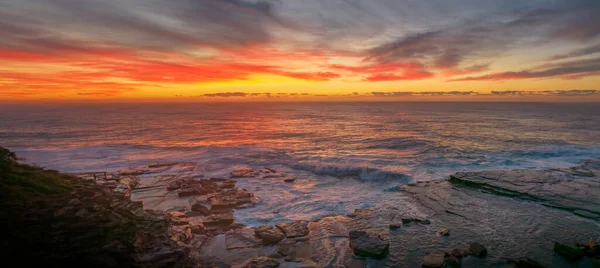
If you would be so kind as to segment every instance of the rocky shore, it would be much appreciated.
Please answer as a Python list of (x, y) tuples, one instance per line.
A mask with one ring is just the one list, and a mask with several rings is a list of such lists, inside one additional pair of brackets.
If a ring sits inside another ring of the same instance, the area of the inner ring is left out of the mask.
[(455, 174), (447, 180), (414, 183), (397, 188), (389, 194), (407, 194), (418, 204), (419, 210), (407, 211), (389, 204), (366, 209), (358, 208), (346, 215), (334, 215), (317, 219), (282, 222), (274, 225), (245, 226), (235, 221), (235, 212), (260, 204), (260, 194), (238, 187), (238, 181), (247, 178), (275, 179), (277, 183), (288, 184), (298, 183), (295, 178), (269, 167), (257, 169), (247, 168), (233, 170), (227, 177), (211, 178), (180, 175), (193, 168), (194, 164), (182, 162), (162, 163), (110, 173), (98, 172), (73, 174), (76, 187), (53, 198), (50, 206), (28, 211), (16, 224), (21, 226), (13, 240), (27, 239), (24, 233), (31, 232), (31, 237), (44, 233), (35, 253), (40, 260), (49, 260), (59, 263), (83, 263), (90, 260), (98, 266), (167, 267), (461, 267), (600, 267), (600, 249), (594, 239), (600, 237), (599, 218), (600, 163), (589, 161), (580, 166), (568, 169), (497, 171)]
[(188, 257), (188, 250), (170, 239), (167, 234), (170, 224), (161, 212), (145, 210), (141, 202), (133, 202), (129, 199), (130, 189), (138, 183), (134, 177), (123, 178), (111, 176), (104, 173), (88, 174), (77, 177), (17, 163), (15, 155), (4, 148), (0, 148), (0, 178), (2, 211), (0, 218), (1, 228), (3, 232), (1, 251), (4, 263), (11, 263), (17, 267), (35, 267), (39, 266), (64, 267), (80, 266), (85, 267), (192, 267), (196, 265), (194, 260)]

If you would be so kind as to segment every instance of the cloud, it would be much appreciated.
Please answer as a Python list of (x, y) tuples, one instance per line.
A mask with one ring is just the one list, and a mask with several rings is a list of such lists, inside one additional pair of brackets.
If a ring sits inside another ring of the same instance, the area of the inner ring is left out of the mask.
[(479, 76), (471, 76), (463, 78), (448, 80), (451, 81), (487, 81), (510, 80), (524, 79), (543, 78), (549, 78), (556, 77), (564, 79), (573, 79), (588, 76), (596, 76), (600, 71), (600, 58), (581, 60), (559, 63), (555, 63), (543, 65), (536, 69), (530, 70), (526, 70), (515, 72), (505, 72), (495, 73)]
[(365, 76), (362, 80), (365, 81), (389, 81), (412, 80), (418, 80), (430, 78), (434, 76), (434, 74), (426, 70), (423, 64), (416, 62), (410, 62), (406, 63), (398, 62), (393, 63), (372, 64), (357, 66), (335, 65), (330, 65), (329, 68), (337, 70)]
[(596, 45), (589, 46), (581, 49), (574, 50), (570, 52), (569, 53), (556, 55), (551, 58), (553, 60), (558, 60), (565, 59), (573, 57), (578, 57), (585, 56), (593, 54), (600, 53), (600, 44), (596, 44)]
[[(539, 42), (549, 42), (560, 39), (575, 41), (579, 42), (592, 39), (600, 33), (600, 28), (595, 26), (600, 24), (600, 2), (579, 1), (563, 2), (559, 4), (545, 8), (537, 8), (522, 13), (508, 14), (509, 19), (488, 18), (471, 21), (435, 30), (414, 33), (402, 36), (392, 41), (375, 46), (367, 51), (367, 60), (385, 63), (399, 61), (416, 60), (429, 67), (438, 70), (446, 76), (453, 76), (484, 71), (489, 64), (473, 63), (474, 59), (488, 55), (495, 55), (508, 50), (516, 44)], [(597, 45), (581, 51), (575, 51), (574, 55), (584, 55), (595, 53), (599, 50)]]
[(566, 96), (587, 96), (600, 94), (600, 90), (554, 90), (532, 91), (508, 90), (506, 91), (491, 91), (491, 95), (505, 95), (520, 96), (543, 95)]
[(474, 95), (478, 95), (478, 93), (471, 91), (440, 91), (436, 92), (371, 92), (371, 95), (379, 97), (388, 96), (386, 97), (408, 96), (457, 96)]
[(249, 95), (248, 93), (242, 92), (223, 92), (221, 93), (210, 93), (204, 94), (201, 96), (208, 97), (245, 97)]

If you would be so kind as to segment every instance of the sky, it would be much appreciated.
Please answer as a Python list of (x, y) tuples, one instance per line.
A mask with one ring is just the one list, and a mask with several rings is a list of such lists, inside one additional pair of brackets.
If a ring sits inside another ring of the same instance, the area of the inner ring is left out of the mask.
[(312, 98), (363, 99), (501, 99), (600, 100), (600, 1), (595, 0), (234, 0), (0, 0), (0, 100), (157, 100), (308, 99)]

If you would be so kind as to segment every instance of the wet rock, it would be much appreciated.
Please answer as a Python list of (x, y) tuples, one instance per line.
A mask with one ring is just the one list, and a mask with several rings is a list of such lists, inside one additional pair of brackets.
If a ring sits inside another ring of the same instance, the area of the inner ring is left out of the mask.
[(186, 218), (180, 218), (174, 217), (170, 219), (170, 222), (174, 225), (188, 225), (189, 223), (188, 219)]
[(371, 216), (372, 214), (372, 210), (370, 209), (355, 209), (353, 213), (350, 213), (346, 215), (347, 217), (352, 218), (367, 218)]
[(194, 212), (196, 212), (204, 216), (208, 215), (210, 214), (210, 210), (204, 205), (199, 202), (197, 202), (192, 205), (191, 210)]
[(71, 206), (65, 206), (58, 209), (59, 210), (54, 211), (54, 216), (57, 217), (63, 216), (67, 214), (72, 213), (72, 212), (74, 208)]
[(487, 255), (487, 249), (482, 245), (478, 243), (471, 243), (469, 249), (472, 254), (477, 257), (483, 257)]
[(535, 170), (521, 170), (503, 171), (461, 172), (451, 176), (449, 181), (453, 184), (483, 190), (488, 193), (540, 202), (547, 206), (574, 212), (578, 216), (595, 219), (600, 219), (600, 197), (597, 193), (600, 186), (598, 160), (584, 162), (581, 166), (559, 169)]
[(251, 248), (255, 248), (259, 246), (261, 242), (258, 238), (255, 237), (254, 232), (250, 229), (239, 229), (225, 233), (226, 247), (227, 250), (238, 249)]
[(81, 201), (79, 199), (75, 198), (71, 199), (68, 203), (69, 205), (76, 206), (81, 204)]
[(244, 169), (235, 170), (231, 172), (231, 178), (239, 178), (256, 177), (260, 174), (251, 168), (242, 168)]
[(405, 225), (410, 223), (416, 220), (412, 218), (404, 218), (400, 220), (403, 222), (401, 223)]
[(180, 187), (180, 182), (176, 181), (172, 182), (167, 185), (167, 190), (171, 191), (179, 189), (181, 186)]
[(511, 264), (516, 268), (544, 268), (544, 266), (537, 262), (531, 259), (527, 258), (522, 258), (524, 259), (520, 259), (510, 260), (506, 262), (510, 264)]
[(89, 211), (84, 208), (83, 208), (79, 210), (74, 214), (78, 217), (82, 218), (88, 215), (89, 213)]
[(459, 268), (461, 264), (461, 262), (460, 258), (454, 256), (450, 256), (446, 258), (445, 263), (448, 266), (452, 268)]
[(276, 224), (276, 227), (282, 230), (286, 237), (291, 238), (303, 236), (305, 236), (309, 234), (308, 223), (307, 221), (294, 221), (296, 222)]
[(268, 230), (274, 229), (275, 227), (268, 225), (263, 225), (259, 226), (254, 229), (255, 233), (256, 236), (260, 237), (260, 233), (261, 233)]
[(297, 179), (295, 178), (287, 178), (283, 180), (283, 181), (287, 183), (291, 183), (295, 181)]
[(572, 212), (576, 215), (587, 218), (593, 219), (600, 220), (600, 214), (594, 213), (588, 211), (582, 210), (575, 210)]
[(205, 227), (213, 229), (215, 228), (226, 227), (232, 224), (233, 224), (234, 220), (233, 213), (226, 213), (224, 214), (214, 214), (209, 216), (205, 219), (203, 223)]
[(181, 197), (187, 197), (201, 195), (202, 193), (201, 194), (200, 188), (194, 187), (195, 188), (190, 188), (180, 189), (178, 193), (178, 196)]
[(253, 202), (252, 201), (252, 197), (254, 197), (254, 194), (247, 191), (248, 190), (243, 189), (241, 190), (237, 190), (233, 193), (237, 202), (238, 205), (240, 205)]
[(443, 236), (449, 236), (450, 232), (451, 231), (447, 228), (443, 228), (445, 229), (441, 229), (438, 233)]
[(569, 260), (575, 261), (581, 259), (584, 255), (582, 249), (557, 242), (554, 242), (554, 244), (553, 248), (554, 252), (560, 255)]
[(365, 261), (361, 259), (350, 258), (352, 259), (348, 259), (344, 264), (346, 268), (364, 268), (365, 266)]
[(264, 173), (276, 173), (276, 171), (272, 169), (268, 168), (262, 168), (264, 169), (260, 169), (259, 172)]
[(389, 240), (387, 236), (382, 232), (377, 230), (370, 230), (366, 231), (352, 231), (349, 233), (350, 241), (350, 245), (353, 250), (355, 255), (365, 257), (380, 258), (384, 257), (388, 254), (389, 250)]
[(400, 222), (394, 222), (389, 224), (389, 229), (396, 230), (394, 229), (398, 229), (402, 227), (402, 223)]
[(181, 218), (186, 216), (187, 215), (183, 212), (177, 211), (176, 211), (169, 212), (170, 215), (174, 217), (178, 217)]
[(226, 182), (223, 182), (220, 187), (222, 189), (231, 189), (235, 188), (236, 181), (235, 183), (235, 181), (229, 182), (230, 181)]
[(275, 228), (270, 228), (272, 229), (265, 230), (261, 232), (257, 233), (257, 236), (261, 238), (263, 246), (264, 245), (271, 245), (275, 244), (284, 239), (285, 236), (283, 232), (279, 229)]
[(445, 259), (445, 257), (444, 253), (440, 252), (435, 252), (437, 253), (432, 253), (424, 257), (422, 267), (431, 268), (437, 268), (441, 267), (444, 263)]
[(237, 207), (238, 203), (236, 198), (234, 197), (222, 197), (220, 198), (211, 200), (211, 207), (210, 211), (213, 213), (226, 212), (232, 211), (233, 209)]
[(244, 263), (242, 267), (245, 268), (272, 268), (279, 267), (280, 263), (277, 259), (269, 258), (270, 257), (258, 256), (260, 257), (255, 257), (249, 260), (245, 263)]
[(190, 229), (193, 234), (196, 234), (201, 235), (206, 233), (206, 230), (203, 224), (201, 224), (194, 226), (190, 227)]
[(404, 223), (405, 225), (413, 222), (419, 223), (427, 225), (431, 223), (429, 219), (417, 218), (402, 218), (401, 220), (403, 225)]
[(466, 255), (468, 254), (463, 250), (461, 249), (455, 249), (451, 251), (449, 255), (452, 256), (459, 258), (461, 258), (465, 256)]

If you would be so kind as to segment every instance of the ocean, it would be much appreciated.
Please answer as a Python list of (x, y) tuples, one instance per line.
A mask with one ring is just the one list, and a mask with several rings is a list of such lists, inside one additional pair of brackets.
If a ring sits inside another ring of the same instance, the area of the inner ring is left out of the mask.
[(16, 152), (23, 162), (65, 172), (111, 171), (163, 162), (194, 162), (195, 168), (184, 173), (208, 177), (225, 176), (232, 170), (243, 167), (271, 167), (299, 179), (293, 187), (271, 180), (251, 179), (240, 181), (241, 185), (253, 190), (263, 200), (258, 206), (236, 213), (236, 219), (242, 223), (252, 225), (302, 219), (315, 219), (323, 216), (347, 213), (356, 208), (395, 204), (411, 209), (406, 197), (390, 192), (394, 187), (417, 181), (444, 179), (455, 172), (500, 169), (537, 169), (575, 166), (585, 160), (600, 158), (600, 105), (593, 103), (514, 103), (450, 102), (234, 102), (230, 103), (111, 103), (1, 104), (0, 109), (0, 145)]

